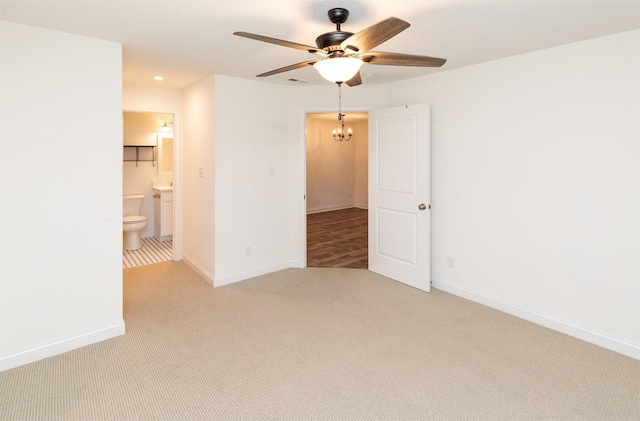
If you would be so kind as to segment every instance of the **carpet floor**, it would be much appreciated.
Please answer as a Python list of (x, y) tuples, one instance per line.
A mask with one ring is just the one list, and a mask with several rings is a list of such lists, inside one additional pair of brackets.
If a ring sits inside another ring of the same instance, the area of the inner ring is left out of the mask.
[(428, 294), (361, 269), (323, 268), (289, 269), (214, 289), (181, 262), (172, 261), (124, 270), (124, 309), (127, 334), (0, 373), (0, 420), (636, 420), (640, 419), (640, 362), (435, 289)]

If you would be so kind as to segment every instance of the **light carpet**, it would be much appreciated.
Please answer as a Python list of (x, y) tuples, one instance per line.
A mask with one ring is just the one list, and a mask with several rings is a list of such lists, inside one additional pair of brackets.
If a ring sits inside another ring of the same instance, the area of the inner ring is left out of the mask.
[(124, 317), (128, 333), (123, 336), (0, 373), (0, 420), (636, 420), (640, 419), (640, 362), (438, 290), (427, 294), (362, 269), (289, 269), (214, 289), (181, 262), (166, 262), (124, 270)]

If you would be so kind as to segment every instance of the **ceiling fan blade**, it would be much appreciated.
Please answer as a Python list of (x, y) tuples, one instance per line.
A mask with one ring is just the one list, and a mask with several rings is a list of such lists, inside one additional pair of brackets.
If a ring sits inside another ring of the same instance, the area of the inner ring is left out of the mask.
[(308, 61), (295, 64), (287, 66), (267, 72), (258, 75), (255, 77), (264, 77), (273, 75), (300, 68), (308, 66), (312, 66), (318, 61), (316, 60), (311, 60), (313, 61)]
[(246, 32), (234, 32), (234, 35), (252, 39), (269, 43), (275, 44), (308, 52), (325, 56), (327, 55), (324, 51), (315, 47), (305, 45), (292, 42), (269, 37), (250, 33)]
[(362, 81), (360, 73), (359, 71), (355, 76), (345, 83), (349, 86), (352, 87), (360, 85), (362, 82)]
[(379, 45), (408, 28), (410, 24), (403, 20), (393, 17), (391, 17), (362, 30), (352, 35), (341, 43), (340, 48), (344, 51), (349, 47), (361, 52), (365, 52)]
[(377, 65), (407, 66), (426, 67), (440, 67), (445, 64), (446, 59), (426, 56), (414, 55), (399, 53), (377, 52), (368, 52), (361, 54), (355, 54), (352, 56), (362, 59), (365, 63)]

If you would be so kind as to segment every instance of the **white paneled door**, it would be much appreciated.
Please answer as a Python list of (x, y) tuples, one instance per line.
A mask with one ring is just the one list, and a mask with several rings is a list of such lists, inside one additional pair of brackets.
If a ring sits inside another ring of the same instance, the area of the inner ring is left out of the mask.
[(427, 103), (369, 111), (369, 270), (425, 291), (430, 291), (430, 109)]

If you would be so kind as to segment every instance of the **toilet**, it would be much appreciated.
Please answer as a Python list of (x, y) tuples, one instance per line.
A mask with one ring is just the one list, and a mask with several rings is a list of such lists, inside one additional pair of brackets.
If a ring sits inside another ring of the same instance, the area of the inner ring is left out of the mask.
[(123, 198), (123, 248), (126, 250), (135, 250), (141, 248), (141, 244), (140, 233), (147, 225), (146, 217), (140, 215), (143, 201), (145, 196), (143, 195), (125, 195)]

